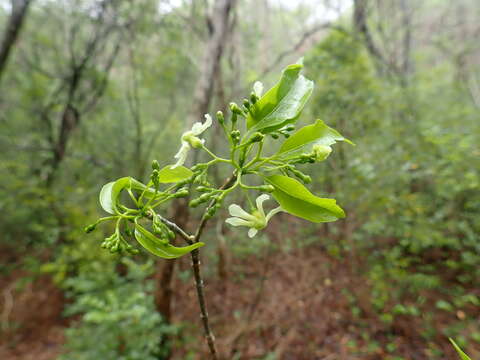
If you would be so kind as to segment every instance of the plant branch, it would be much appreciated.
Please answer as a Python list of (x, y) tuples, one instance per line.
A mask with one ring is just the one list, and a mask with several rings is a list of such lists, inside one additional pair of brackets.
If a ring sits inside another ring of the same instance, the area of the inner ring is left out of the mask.
[[(199, 250), (196, 249), (191, 252), (192, 263), (192, 267), (194, 274), (198, 300), (200, 308), (203, 327), (211, 355), (212, 360), (218, 360), (218, 355), (215, 343), (215, 337), (210, 327), (204, 288), (204, 284), (201, 273), (200, 265)], [(194, 244), (199, 241), (208, 220), (208, 217), (203, 216), (195, 234), (193, 241)], [(236, 175), (231, 175), (221, 187), (220, 190), (224, 190), (232, 185), (236, 179)], [(205, 213), (216, 203), (213, 200), (206, 209)]]

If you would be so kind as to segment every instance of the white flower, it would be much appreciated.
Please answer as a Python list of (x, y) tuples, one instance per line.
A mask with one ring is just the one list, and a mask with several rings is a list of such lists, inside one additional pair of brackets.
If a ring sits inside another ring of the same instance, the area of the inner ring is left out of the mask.
[(205, 114), (205, 123), (197, 122), (192, 126), (190, 131), (183, 133), (181, 138), (182, 144), (178, 152), (174, 157), (178, 161), (170, 168), (172, 169), (176, 168), (184, 164), (186, 160), (189, 151), (191, 147), (198, 148), (204, 144), (205, 140), (203, 139), (199, 139), (197, 136), (201, 134), (212, 125), (212, 119), (209, 114)]
[(253, 86), (253, 90), (256, 96), (259, 98), (262, 96), (263, 91), (264, 87), (262, 83), (258, 81), (256, 81)]
[(231, 217), (226, 219), (226, 222), (234, 226), (245, 226), (250, 227), (247, 235), (251, 238), (257, 234), (258, 230), (265, 228), (267, 224), (271, 217), (281, 211), (282, 211), (281, 207), (278, 207), (272, 210), (266, 215), (263, 209), (263, 202), (268, 199), (269, 199), (269, 195), (265, 194), (261, 194), (256, 200), (257, 209), (252, 212), (251, 214), (242, 209), (239, 205), (233, 204), (229, 206), (229, 210)]

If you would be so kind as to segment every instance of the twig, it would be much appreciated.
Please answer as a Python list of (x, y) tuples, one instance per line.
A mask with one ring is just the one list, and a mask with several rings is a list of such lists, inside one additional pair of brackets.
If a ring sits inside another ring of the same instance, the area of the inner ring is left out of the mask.
[[(210, 327), (207, 308), (206, 300), (204, 292), (204, 283), (201, 274), (200, 265), (199, 250), (197, 249), (191, 251), (192, 267), (194, 274), (198, 300), (200, 308), (203, 327), (211, 355), (212, 360), (218, 360), (218, 353), (216, 348), (214, 335)], [(166, 219), (159, 215), (157, 215), (160, 221), (167, 226), (173, 231), (179, 235), (189, 244), (193, 244), (199, 242), (201, 236), (208, 220), (208, 217), (203, 216), (199, 224), (194, 236), (188, 234), (176, 224)], [(233, 184), (237, 177), (234, 173), (233, 175), (228, 178), (220, 188), (220, 190), (226, 189)], [(214, 199), (205, 210), (205, 215), (211, 207), (215, 205), (216, 201)], [(147, 214), (147, 218), (153, 219), (153, 214)]]
[[(218, 355), (215, 343), (215, 337), (210, 327), (204, 289), (204, 283), (201, 274), (200, 267), (199, 250), (197, 248), (191, 252), (192, 264), (196, 286), (198, 300), (201, 312), (201, 317), (205, 334), (211, 355), (212, 360), (218, 360)], [(207, 217), (203, 216), (195, 234), (193, 241), (194, 244), (199, 241), (208, 219)], [(236, 179), (236, 175), (233, 175), (227, 179), (220, 189), (222, 190), (231, 186)], [(216, 201), (212, 201), (207, 208), (206, 212), (207, 214), (208, 209), (214, 205)]]

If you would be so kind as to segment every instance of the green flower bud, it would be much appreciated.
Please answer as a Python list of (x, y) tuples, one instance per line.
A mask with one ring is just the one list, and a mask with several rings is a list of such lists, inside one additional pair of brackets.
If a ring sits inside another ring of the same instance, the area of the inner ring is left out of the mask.
[(274, 133), (270, 134), (273, 139), (278, 139), (279, 137), (278, 133)]
[(240, 131), (238, 130), (233, 130), (230, 134), (233, 142), (235, 145), (238, 144), (238, 143), (240, 139)]
[(247, 110), (248, 111), (251, 105), (248, 99), (244, 99), (243, 101), (243, 105)]
[(310, 184), (312, 182), (312, 178), (310, 176), (306, 175), (302, 178), (302, 179), (305, 184)]
[(85, 227), (84, 230), (87, 234), (92, 232), (96, 229), (97, 223), (93, 223), (95, 224), (91, 224)]
[(206, 194), (202, 194), (198, 199), (200, 203), (203, 203), (208, 201), (213, 195), (210, 193), (204, 193)]
[(151, 176), (151, 180), (155, 187), (158, 187), (160, 185), (159, 180), (159, 171), (156, 169), (155, 168), (152, 172)]
[(194, 208), (198, 206), (199, 204), (200, 206), (200, 201), (199, 203), (198, 199), (194, 199), (190, 201), (188, 205), (190, 207)]
[(250, 95), (250, 102), (253, 104), (255, 104), (259, 98), (258, 97), (253, 91)]
[(217, 119), (220, 124), (224, 124), (225, 120), (224, 116), (222, 111), (217, 111), (216, 116)]
[(268, 192), (270, 193), (274, 191), (275, 190), (274, 186), (270, 185), (263, 185), (259, 187), (259, 190), (263, 192)]
[(263, 141), (265, 135), (260, 132), (255, 132), (250, 139), (249, 142), (252, 143)]
[(178, 198), (185, 197), (189, 195), (189, 190), (186, 188), (181, 188), (175, 193), (173, 195), (174, 198)]
[(191, 167), (191, 170), (194, 172), (200, 171), (205, 169), (209, 166), (204, 163), (199, 163), (201, 164), (197, 164)]
[(329, 156), (332, 151), (332, 149), (330, 146), (317, 144), (313, 146), (312, 150), (316, 161), (321, 161), (325, 160)]
[(292, 168), (288, 169), (298, 178), (303, 182), (306, 184), (308, 184), (312, 182), (312, 181), (311, 177), (298, 170), (294, 168)]
[(157, 160), (153, 160), (151, 166), (153, 170), (158, 170), (156, 171), (160, 170), (160, 168), (159, 164)]
[(135, 255), (139, 254), (139, 250), (132, 247), (132, 248), (127, 250), (130, 254)]
[(196, 189), (196, 191), (201, 192), (209, 192), (213, 189), (203, 186), (198, 186)]
[(182, 136), (182, 140), (188, 142), (192, 147), (197, 149), (202, 147), (203, 143), (203, 141), (196, 136), (191, 133), (192, 132), (187, 132)]
[(244, 115), (243, 111), (240, 108), (236, 103), (232, 102), (229, 105), (231, 112), (238, 115)]

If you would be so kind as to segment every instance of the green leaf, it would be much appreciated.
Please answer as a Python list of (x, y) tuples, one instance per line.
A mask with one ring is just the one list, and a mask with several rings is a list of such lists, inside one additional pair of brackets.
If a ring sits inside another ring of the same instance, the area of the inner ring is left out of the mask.
[(316, 223), (325, 222), (330, 222), (345, 217), (345, 212), (336, 203), (336, 199), (320, 198), (314, 195), (298, 181), (289, 177), (281, 175), (275, 175), (264, 178), (267, 182), (274, 186), (273, 196), (285, 211), (291, 214)]
[(111, 196), (113, 186), (115, 182), (109, 182), (103, 186), (100, 192), (99, 199), (101, 207), (107, 212), (111, 214), (115, 214), (113, 207), (112, 198), (112, 194)]
[(182, 247), (176, 247), (172, 245), (166, 240), (160, 239), (147, 230), (137, 223), (135, 225), (135, 237), (140, 244), (148, 251), (154, 255), (163, 258), (168, 259), (172, 259), (180, 257), (200, 247), (204, 246), (204, 242), (198, 242), (194, 244), (188, 246)]
[(251, 133), (258, 131), (266, 133), (276, 130), (291, 122), (293, 122), (298, 118), (313, 90), (313, 81), (307, 79), (299, 73), (304, 66), (300, 64), (293, 64), (285, 68), (279, 82), (264, 94), (254, 105), (250, 107), (250, 111), (247, 117), (247, 127)]
[(450, 342), (451, 342), (458, 353), (460, 357), (461, 360), (470, 360), (472, 359), (461, 350), (461, 349), (455, 342), (452, 338), (449, 338)]
[(120, 193), (126, 188), (139, 191), (145, 191), (144, 197), (147, 199), (154, 197), (154, 200), (162, 198), (165, 194), (161, 192), (155, 193), (155, 190), (130, 177), (124, 177), (112, 182), (110, 182), (103, 186), (100, 192), (99, 199), (102, 208), (107, 212), (111, 214), (116, 214), (120, 213), (119, 209), (118, 209)]
[(181, 166), (171, 169), (171, 165), (167, 165), (159, 171), (159, 181), (162, 183), (175, 183), (189, 178), (194, 174), (191, 170), (185, 167)]
[(103, 209), (107, 212), (111, 214), (115, 214), (119, 213), (118, 208), (118, 199), (121, 192), (124, 188), (130, 184), (130, 177), (124, 177), (119, 179), (114, 182), (110, 182), (103, 186), (100, 192), (100, 203)]
[(329, 146), (336, 143), (338, 141), (345, 141), (353, 145), (351, 141), (345, 138), (336, 130), (328, 126), (321, 120), (317, 120), (315, 123), (301, 128), (285, 141), (280, 148), (277, 154), (282, 154), (282, 157), (294, 155), (300, 153), (307, 153), (311, 151), (314, 145), (324, 145)]

